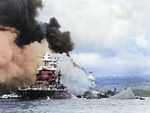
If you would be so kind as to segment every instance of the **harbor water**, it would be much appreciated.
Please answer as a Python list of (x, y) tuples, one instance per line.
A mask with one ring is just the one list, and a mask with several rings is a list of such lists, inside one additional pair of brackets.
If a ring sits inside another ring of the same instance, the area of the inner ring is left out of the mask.
[(100, 99), (85, 99), (81, 98), (63, 99), (62, 100), (58, 99), (55, 100), (51, 99), (31, 100), (25, 100), (27, 101), (16, 99), (0, 99), (0, 113), (150, 113), (150, 97), (148, 97), (144, 99), (146, 100), (132, 99), (125, 100), (117, 99), (110, 99), (106, 98)]

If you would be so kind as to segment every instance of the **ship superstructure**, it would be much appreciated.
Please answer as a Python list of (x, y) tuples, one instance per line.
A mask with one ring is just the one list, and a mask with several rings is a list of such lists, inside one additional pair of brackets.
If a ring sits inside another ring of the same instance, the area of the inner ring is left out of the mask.
[(88, 79), (90, 83), (92, 86), (96, 86), (95, 81), (95, 76), (93, 76), (93, 72), (91, 71), (89, 71)]
[(58, 74), (55, 73), (57, 68), (58, 64), (59, 57), (51, 57), (49, 53), (47, 53), (43, 56), (42, 61), (44, 62), (44, 66), (41, 66), (38, 68), (37, 69), (38, 72), (36, 76), (36, 83), (33, 85), (29, 87), (18, 87), (19, 94), (20, 94), (22, 99), (31, 99), (48, 98), (46, 97), (53, 99), (64, 99), (71, 98), (71, 94), (67, 91), (67, 87), (60, 83), (61, 76), (61, 72), (60, 69)]

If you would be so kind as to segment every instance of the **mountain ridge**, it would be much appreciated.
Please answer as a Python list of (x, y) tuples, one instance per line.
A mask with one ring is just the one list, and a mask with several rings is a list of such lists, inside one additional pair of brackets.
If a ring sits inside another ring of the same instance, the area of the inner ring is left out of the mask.
[(118, 76), (110, 75), (112, 76), (106, 76), (96, 77), (95, 82), (95, 83), (100, 90), (113, 89), (114, 89), (114, 87), (118, 89), (119, 90), (124, 89), (126, 87), (131, 87), (143, 85), (148, 85), (149, 87), (150, 83), (150, 76), (146, 75), (147, 76), (140, 76), (136, 75), (126, 76), (122, 76), (118, 75), (120, 76), (116, 75)]

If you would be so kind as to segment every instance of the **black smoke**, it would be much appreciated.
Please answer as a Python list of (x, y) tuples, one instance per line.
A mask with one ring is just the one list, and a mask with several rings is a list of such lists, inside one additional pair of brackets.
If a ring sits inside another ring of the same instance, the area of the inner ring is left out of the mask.
[[(50, 19), (50, 23), (41, 24), (35, 19), (38, 15), (38, 11), (37, 10), (38, 8), (42, 9), (43, 7), (42, 0), (0, 0), (0, 25), (12, 27), (14, 27), (21, 32), (18, 38), (14, 41), (18, 46), (22, 48), (25, 45), (27, 45), (35, 41), (37, 41), (40, 43), (42, 39), (47, 38), (47, 40), (49, 43), (51, 48), (56, 52), (60, 53), (64, 52), (68, 53), (70, 51), (74, 48), (74, 45), (70, 37), (70, 33), (68, 31), (66, 32), (60, 32), (59, 27), (60, 29), (60, 26), (55, 18)], [(46, 27), (46, 29), (42, 29), (45, 27)]]
[(37, 8), (42, 8), (42, 1), (40, 0), (0, 0), (0, 23), (1, 25), (14, 27), (20, 31), (20, 35), (15, 41), (16, 44), (20, 47), (24, 46), (22, 45), (30, 44), (32, 42), (36, 41), (40, 42), (44, 37), (44, 32), (41, 28), (37, 21), (35, 19), (36, 15), (37, 17), (38, 11), (37, 13)]
[(49, 43), (52, 47), (52, 51), (53, 50), (56, 52), (61, 53), (66, 52), (67, 54), (69, 50), (70, 51), (73, 49), (74, 45), (70, 37), (70, 33), (68, 31), (66, 32), (62, 32), (59, 30), (60, 26), (60, 25), (55, 18), (51, 18), (50, 21), (50, 23), (48, 24), (46, 24), (46, 36)]

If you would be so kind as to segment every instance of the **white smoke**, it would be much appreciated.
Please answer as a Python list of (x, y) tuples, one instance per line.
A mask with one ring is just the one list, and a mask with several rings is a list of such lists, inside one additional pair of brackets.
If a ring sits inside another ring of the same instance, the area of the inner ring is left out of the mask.
[(61, 83), (66, 86), (67, 86), (68, 91), (75, 95), (80, 95), (84, 93), (85, 91), (89, 90), (90, 84), (89, 82), (86, 74), (85, 71), (78, 67), (74, 66), (73, 62), (70, 57), (68, 57), (65, 53), (61, 54), (63, 55), (59, 54), (60, 59), (58, 63), (58, 70), (61, 70), (61, 75), (62, 73), (61, 79)]

